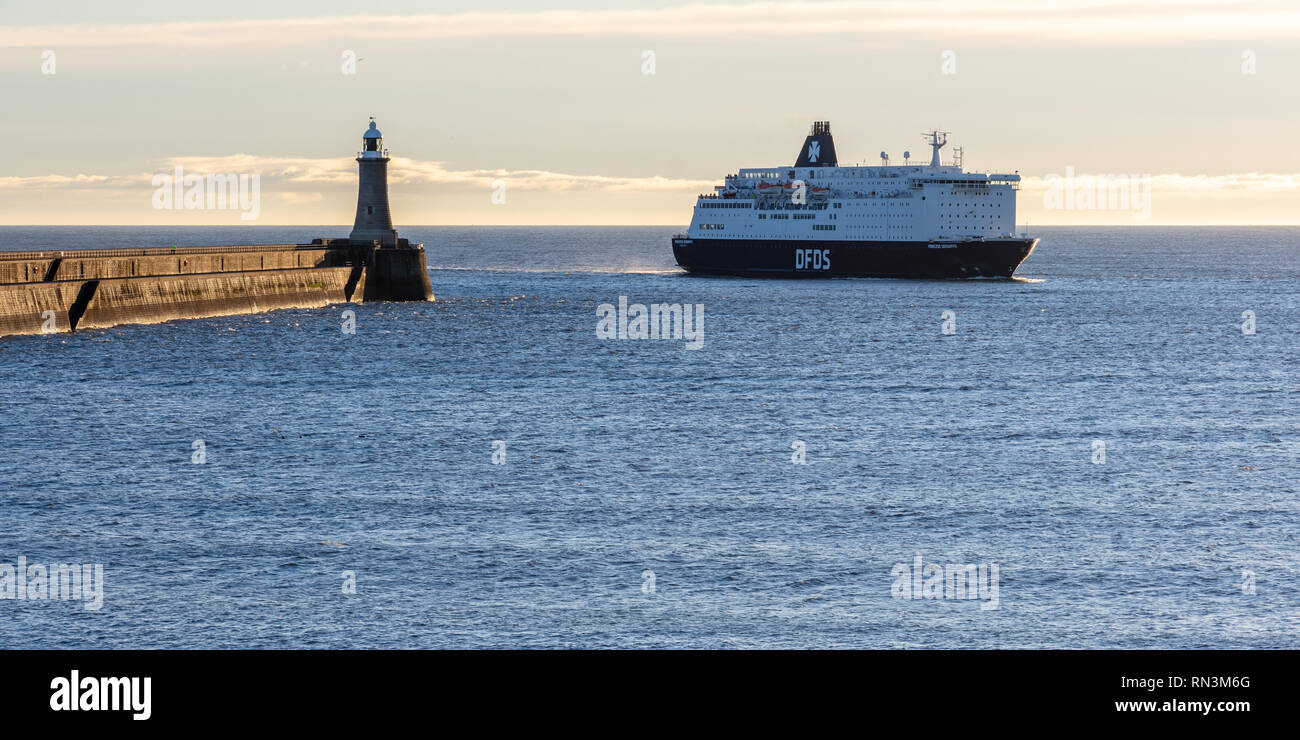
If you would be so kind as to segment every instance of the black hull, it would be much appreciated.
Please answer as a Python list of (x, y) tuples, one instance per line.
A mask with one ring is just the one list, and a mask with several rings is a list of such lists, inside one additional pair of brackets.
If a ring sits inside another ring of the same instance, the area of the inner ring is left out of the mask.
[(757, 277), (797, 278), (856, 277), (941, 279), (957, 278), (1010, 278), (1021, 263), (1032, 253), (1038, 242), (1037, 238), (1013, 238), (942, 242), (818, 241), (694, 238), (676, 237), (673, 241), (673, 251), (678, 264), (692, 273)]

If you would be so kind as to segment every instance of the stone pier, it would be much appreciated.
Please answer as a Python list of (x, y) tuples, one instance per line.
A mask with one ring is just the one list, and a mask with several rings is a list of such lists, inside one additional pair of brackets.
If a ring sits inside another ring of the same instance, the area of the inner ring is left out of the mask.
[(58, 333), (128, 324), (157, 323), (171, 320), (254, 313), (283, 308), (313, 308), (335, 303), (371, 301), (427, 301), (433, 299), (423, 245), (412, 245), (403, 238), (388, 246), (345, 239), (317, 239), (309, 244), (19, 252), (0, 252), (0, 335)]

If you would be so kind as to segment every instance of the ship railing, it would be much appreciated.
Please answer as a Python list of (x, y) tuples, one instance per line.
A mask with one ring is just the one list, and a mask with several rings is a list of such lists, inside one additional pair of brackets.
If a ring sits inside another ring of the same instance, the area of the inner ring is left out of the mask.
[(914, 197), (914, 194), (910, 191), (881, 192), (877, 191), (870, 191), (865, 193), (860, 191), (853, 191), (851, 195), (855, 198), (904, 198), (909, 199)]
[(829, 207), (829, 203), (824, 201), (820, 202), (812, 202), (805, 204), (796, 204), (782, 201), (774, 202), (765, 202), (760, 201), (755, 205), (755, 209), (769, 211), (777, 210), (792, 211), (815, 210), (825, 210)]

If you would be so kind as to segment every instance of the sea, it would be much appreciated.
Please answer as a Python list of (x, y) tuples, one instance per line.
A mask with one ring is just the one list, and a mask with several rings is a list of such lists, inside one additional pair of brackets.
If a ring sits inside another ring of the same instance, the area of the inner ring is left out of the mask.
[[(402, 236), (426, 244), (435, 302), (355, 304), (0, 340), (0, 648), (1300, 648), (1300, 227), (1178, 227), (1036, 228), (1043, 241), (1011, 281), (781, 280), (687, 276), (673, 263), (670, 227), (402, 227)], [(279, 243), (347, 234), (334, 227), (0, 227), (0, 250)], [(690, 307), (695, 338), (620, 339), (599, 325), (622, 303)], [(39, 599), (41, 575), (60, 563), (99, 573), (96, 597)]]

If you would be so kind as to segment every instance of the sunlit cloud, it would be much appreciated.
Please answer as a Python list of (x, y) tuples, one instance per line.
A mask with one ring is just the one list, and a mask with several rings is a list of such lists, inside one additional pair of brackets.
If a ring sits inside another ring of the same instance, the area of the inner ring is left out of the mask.
[[(460, 185), (489, 188), (498, 180), (506, 181), (512, 189), (557, 191), (590, 190), (613, 192), (669, 191), (709, 192), (720, 180), (670, 178), (654, 175), (632, 177), (568, 173), (539, 170), (479, 169), (460, 170), (447, 168), (443, 162), (393, 157), (388, 178), (393, 185)], [(156, 172), (170, 174), (178, 165), (188, 174), (257, 174), (285, 185), (318, 186), (322, 185), (355, 186), (357, 175), (352, 159), (271, 157), (237, 154), (217, 157), (177, 157), (168, 159)], [(1275, 193), (1300, 191), (1300, 174), (1246, 172), (1214, 175), (1150, 174), (1152, 190), (1195, 192), (1238, 190)], [(24, 177), (0, 177), (0, 189), (57, 189), (80, 190), (149, 187), (155, 172), (131, 174), (103, 175), (84, 174), (70, 175), (55, 174)], [(1025, 176), (1021, 183), (1024, 191), (1043, 190), (1051, 184), (1046, 176)], [(1075, 178), (1115, 176), (1111, 174), (1080, 174)], [(1146, 175), (1126, 173), (1118, 176), (1126, 178)]]
[[(1233, 191), (1248, 191), (1264, 193), (1300, 192), (1300, 174), (1250, 173), (1242, 173), (1211, 175), (1156, 174), (1150, 175), (1151, 190), (1156, 191), (1170, 191), (1190, 193)], [(1046, 177), (1024, 177), (1021, 184), (1022, 190), (1032, 192), (1047, 189), (1051, 184)], [(1103, 173), (1091, 174), (1080, 173), (1073, 176), (1077, 181), (1086, 178), (1101, 178), (1106, 179), (1117, 177), (1126, 179), (1147, 177), (1139, 173), (1107, 174)]]
[[(489, 188), (497, 181), (505, 181), (512, 190), (636, 192), (695, 192), (710, 189), (717, 183), (710, 180), (673, 179), (660, 176), (630, 177), (565, 173), (540, 170), (481, 169), (467, 170), (447, 169), (443, 162), (394, 157), (390, 166), (389, 181), (393, 186), (414, 185), (456, 185)], [(169, 159), (156, 172), (169, 175), (179, 166), (188, 174), (258, 174), (280, 188), (329, 185), (353, 187), (357, 180), (356, 163), (350, 159), (271, 157), (237, 154), (217, 157), (177, 157)], [(0, 177), (0, 189), (35, 189), (84, 190), (152, 187), (153, 172), (130, 175), (45, 175), (25, 177)]]
[[(688, 219), (695, 194), (711, 191), (720, 181), (671, 178), (655, 175), (615, 176), (535, 170), (481, 169), (450, 169), (442, 162), (396, 157), (392, 162), (389, 179), (399, 196), (414, 197), (407, 215), (420, 223), (441, 222), (449, 217), (481, 222), (539, 222), (549, 218), (558, 223), (620, 223), (620, 215), (645, 223), (676, 223)], [(149, 204), (155, 174), (173, 174), (178, 166), (187, 175), (259, 174), (270, 218), (285, 223), (330, 219), (349, 212), (357, 183), (356, 163), (349, 158), (268, 157), (236, 154), (212, 157), (176, 157), (159, 162), (156, 172), (0, 177), (0, 190), (18, 218), (38, 218), (44, 204), (58, 202), (96, 223), (106, 220), (110, 211), (125, 223), (177, 219), (176, 213), (141, 210)], [(1152, 205), (1149, 223), (1183, 223), (1294, 222), (1285, 205), (1300, 198), (1300, 173), (1153, 174), (1077, 173), (1064, 183), (1067, 189), (1093, 188), (1099, 179), (1143, 184), (1143, 203)], [(1124, 210), (1052, 208), (1047, 195), (1060, 176), (1035, 175), (1023, 177), (1018, 205), (1019, 219), (1040, 224), (1133, 223), (1132, 214)], [(490, 207), (487, 195), (501, 183), (513, 194), (532, 193), (529, 203), (543, 210), (507, 211)], [(574, 196), (593, 206), (576, 219), (570, 209)], [(181, 216), (211, 220), (212, 215), (185, 213)]]
[(141, 181), (148, 183), (152, 175), (113, 176), (78, 174), (73, 176), (54, 174), (28, 177), (8, 176), (0, 176), (0, 190), (39, 189), (81, 190), (123, 188), (138, 186)]
[(1127, 43), (1154, 43), (1183, 39), (1242, 38), (1256, 39), (1295, 38), (1300, 28), (1300, 4), (1287, 0), (1186, 0), (1174, 4), (1164, 0), (1065, 0), (1049, 3), (1027, 0), (976, 3), (953, 0), (885, 0), (874, 2), (763, 2), (743, 5), (697, 4), (638, 10), (559, 10), (528, 12), (476, 12), (398, 16), (358, 16), (129, 24), (72, 24), (23, 27), (0, 25), (0, 47), (55, 47), (160, 46), (191, 48), (274, 44), (280, 46), (341, 39), (392, 42), (484, 37), (530, 37), (625, 36), (670, 38), (846, 36), (910, 40), (922, 35), (1032, 39), (1072, 39)]

